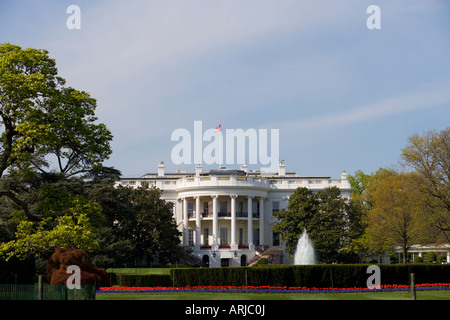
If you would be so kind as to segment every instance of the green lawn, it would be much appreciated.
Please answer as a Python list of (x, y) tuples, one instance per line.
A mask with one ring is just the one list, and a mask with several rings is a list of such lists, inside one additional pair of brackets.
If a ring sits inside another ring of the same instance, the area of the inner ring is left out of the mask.
[[(411, 293), (403, 291), (396, 292), (377, 292), (355, 293), (264, 293), (210, 293), (188, 292), (152, 293), (96, 293), (96, 300), (411, 300)], [(438, 290), (434, 291), (416, 291), (416, 300), (450, 300), (450, 290)]]

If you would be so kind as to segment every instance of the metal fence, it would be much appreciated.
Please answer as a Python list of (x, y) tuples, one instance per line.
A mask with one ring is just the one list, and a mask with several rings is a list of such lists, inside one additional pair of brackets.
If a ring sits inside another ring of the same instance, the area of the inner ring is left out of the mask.
[(69, 289), (64, 285), (52, 285), (43, 283), (41, 284), (0, 284), (0, 300), (95, 300), (96, 289), (94, 285), (82, 285), (80, 289)]

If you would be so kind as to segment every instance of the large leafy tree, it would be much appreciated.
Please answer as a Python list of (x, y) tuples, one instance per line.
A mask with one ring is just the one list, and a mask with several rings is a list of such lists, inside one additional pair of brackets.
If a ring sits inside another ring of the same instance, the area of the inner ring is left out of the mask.
[(401, 157), (404, 165), (409, 168), (412, 168), (417, 174), (413, 176), (416, 187), (427, 199), (426, 203), (428, 208), (427, 214), (433, 218), (435, 228), (437, 228), (444, 239), (450, 244), (450, 127), (440, 131), (434, 130), (425, 131), (422, 135), (416, 134), (409, 137), (406, 147), (402, 149)]
[(289, 198), (288, 207), (272, 214), (279, 220), (273, 227), (273, 231), (280, 233), (281, 240), (285, 242), (286, 251), (292, 258), (295, 253), (296, 247), (300, 236), (305, 229), (309, 232), (311, 229), (309, 223), (317, 212), (318, 201), (313, 191), (307, 188), (297, 188), (293, 194)]
[(347, 207), (346, 200), (341, 196), (339, 188), (331, 187), (318, 192), (314, 192), (306, 188), (297, 188), (295, 192), (290, 196), (287, 208), (274, 213), (274, 216), (280, 220), (274, 226), (274, 232), (281, 232), (281, 240), (285, 241), (286, 250), (292, 257), (295, 253), (297, 242), (303, 230), (306, 230), (312, 241), (319, 261), (327, 263), (340, 261), (343, 258), (340, 252), (344, 245), (345, 232), (348, 221), (345, 216)]
[(58, 186), (52, 183), (101, 170), (103, 161), (111, 154), (110, 142), (112, 138), (111, 133), (103, 123), (98, 123), (95, 115), (96, 101), (86, 92), (77, 90), (65, 85), (65, 80), (59, 76), (54, 59), (50, 58), (46, 50), (29, 48), (24, 50), (19, 46), (3, 42), (0, 46), (0, 224), (2, 242), (2, 252), (10, 256), (20, 256), (44, 252), (54, 246), (89, 248), (95, 247), (95, 239), (102, 220), (102, 211), (98, 203), (87, 199), (61, 185)]
[(132, 188), (120, 186), (117, 188), (119, 201), (126, 204), (126, 209), (122, 211), (115, 217), (114, 226), (115, 232), (119, 239), (130, 239), (133, 245), (136, 258), (139, 263), (148, 263), (156, 261), (160, 263), (176, 262), (179, 258), (180, 250), (179, 246), (181, 233), (179, 231), (175, 220), (171, 212), (171, 204), (161, 198), (161, 191), (154, 187), (149, 187), (146, 183), (136, 188)]
[[(68, 178), (58, 173), (41, 173), (24, 182), (13, 175), (4, 178), (3, 182), (16, 191), (19, 197), (28, 202), (31, 218), (27, 217), (16, 203), (4, 197), (0, 204), (0, 219), (8, 223), (8, 228), (0, 226), (0, 240), (8, 244), (3, 253), (12, 256), (40, 255), (42, 259), (38, 259), (39, 264), (51, 255), (55, 247), (41, 240), (59, 237), (59, 242), (53, 242), (64, 248), (70, 246), (86, 249), (96, 266), (104, 267), (134, 265), (138, 262), (175, 262), (179, 259), (180, 247), (179, 232), (168, 203), (161, 199), (161, 190), (145, 186), (135, 189), (115, 185), (121, 172), (104, 166), (100, 172), (92, 171), (89, 176)], [(78, 226), (85, 225), (87, 233), (83, 236), (86, 241), (81, 243), (74, 233), (61, 233), (64, 222), (73, 231), (81, 231)], [(75, 213), (77, 208), (73, 199), (78, 199), (87, 205), (81, 210), (85, 214), (80, 221)], [(38, 250), (21, 249), (20, 243), (40, 243)], [(144, 257), (146, 261), (135, 259)]]
[(413, 173), (408, 174), (398, 173), (383, 178), (379, 183), (373, 195), (373, 199), (374, 205), (368, 216), (368, 224), (366, 230), (370, 246), (374, 252), (382, 253), (393, 252), (395, 246), (399, 246), (403, 252), (403, 262), (406, 263), (406, 254), (411, 245), (425, 242), (431, 239), (429, 229), (430, 221), (424, 211), (424, 206), (423, 197), (414, 182)]
[(369, 243), (369, 239), (367, 235), (366, 230), (368, 223), (368, 216), (374, 206), (374, 195), (381, 181), (385, 178), (395, 174), (395, 172), (389, 169), (384, 168), (380, 168), (372, 174), (367, 174), (358, 169), (353, 175), (349, 175), (349, 179), (351, 184), (352, 190), (347, 213), (349, 223), (346, 241), (347, 245), (343, 250), (350, 255), (358, 254), (360, 261), (371, 261), (374, 253)]
[[(0, 46), (0, 179), (9, 168), (28, 178), (30, 172), (34, 170), (45, 172), (57, 170), (66, 176), (72, 176), (100, 168), (103, 161), (108, 158), (111, 153), (110, 142), (112, 138), (111, 133), (103, 123), (98, 123), (95, 115), (96, 101), (86, 92), (65, 86), (65, 80), (58, 75), (55, 60), (49, 57), (48, 51), (33, 48), (23, 49), (18, 46), (3, 42)], [(21, 206), (27, 212), (25, 205), (11, 190), (0, 190), (0, 195), (7, 196)]]
[(76, 195), (67, 205), (67, 209), (63, 210), (54, 219), (51, 214), (37, 222), (33, 222), (18, 216), (13, 218), (17, 223), (17, 229), (14, 240), (0, 244), (0, 256), (6, 256), (7, 261), (13, 256), (23, 259), (32, 256), (38, 257), (42, 254), (54, 251), (58, 247), (70, 249), (76, 248), (90, 251), (98, 245), (96, 241), (98, 227), (96, 228), (90, 221), (89, 217), (101, 214), (101, 208), (97, 203), (86, 200)]
[(317, 213), (313, 218), (311, 222), (312, 228), (310, 233), (313, 240), (315, 239), (317, 255), (319, 260), (326, 263), (342, 262), (343, 256), (341, 251), (344, 246), (346, 238), (346, 230), (348, 230), (348, 220), (346, 214), (348, 207), (348, 205), (345, 198), (341, 196), (339, 188), (335, 187), (331, 187), (318, 191), (316, 194), (319, 204)]

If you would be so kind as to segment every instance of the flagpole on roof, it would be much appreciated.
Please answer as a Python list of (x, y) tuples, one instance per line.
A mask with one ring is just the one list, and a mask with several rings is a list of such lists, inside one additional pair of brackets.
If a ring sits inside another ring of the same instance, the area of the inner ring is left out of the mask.
[[(221, 140), (220, 138), (220, 146), (219, 163), (219, 169), (221, 168), (221, 164), (223, 155), (223, 135)], [(219, 127), (219, 131), (222, 136), (221, 127), (221, 118), (220, 120)]]

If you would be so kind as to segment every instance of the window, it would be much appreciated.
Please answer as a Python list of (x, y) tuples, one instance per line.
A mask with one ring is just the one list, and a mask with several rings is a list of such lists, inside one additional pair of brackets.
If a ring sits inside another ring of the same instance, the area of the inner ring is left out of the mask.
[(276, 201), (273, 201), (272, 204), (272, 212), (275, 213), (273, 212), (278, 212), (279, 210), (279, 206), (280, 202)]
[(258, 246), (260, 244), (259, 233), (259, 228), (254, 228), (253, 231), (253, 239), (254, 245)]
[(204, 216), (208, 216), (209, 206), (208, 202), (204, 202), (204, 206), (203, 204), (204, 210)]
[(247, 264), (247, 257), (245, 254), (241, 256), (241, 264), (239, 265), (243, 266), (246, 266)]
[(188, 231), (188, 245), (190, 246), (194, 246), (194, 230), (190, 229)]
[(193, 202), (188, 202), (187, 206), (188, 208), (188, 216), (191, 216), (189, 217), (193, 216), (194, 204)]
[(239, 243), (238, 243), (239, 245), (243, 245), (243, 242), (244, 232), (243, 228), (239, 228)]
[(208, 267), (209, 267), (209, 257), (208, 255), (204, 255), (202, 258), (202, 260), (205, 266)]
[(280, 233), (274, 232), (273, 235), (273, 246), (280, 246)]
[(244, 202), (242, 201), (241, 200), (238, 204), (238, 208), (237, 212), (241, 213), (245, 210), (243, 209), (244, 207)]
[(220, 201), (220, 212), (222, 215), (227, 213), (227, 201)]
[(221, 267), (229, 267), (229, 259), (221, 259)]
[(204, 228), (203, 237), (203, 245), (208, 246), (209, 244), (209, 230), (208, 228)]
[(227, 228), (220, 228), (220, 243), (218, 244), (223, 245), (228, 245), (227, 236)]
[(252, 207), (253, 217), (259, 217), (260, 211), (259, 201), (257, 202), (252, 202)]

